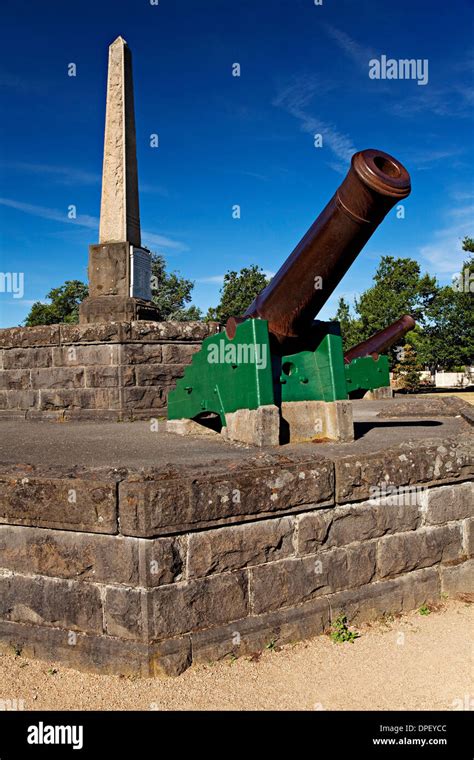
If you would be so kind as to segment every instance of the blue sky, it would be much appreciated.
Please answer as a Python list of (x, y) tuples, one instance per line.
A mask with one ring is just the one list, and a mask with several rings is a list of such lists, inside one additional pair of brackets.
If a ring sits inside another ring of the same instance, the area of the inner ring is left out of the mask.
[[(349, 299), (369, 286), (380, 255), (411, 256), (443, 283), (448, 283), (462, 261), (460, 238), (474, 233), (473, 136), (474, 91), (473, 72), (473, 6), (470, 0), (381, 2), (377, 0), (324, 0), (319, 7), (311, 0), (161, 0), (157, 6), (146, 0), (84, 0), (80, 3), (52, 1), (10, 3), (4, 8), (0, 52), (0, 272), (24, 272), (25, 292), (22, 300), (0, 292), (0, 326), (18, 325), (24, 319), (32, 303), (69, 278), (86, 280), (88, 244), (97, 242), (105, 103), (107, 47), (119, 34), (127, 40), (133, 54), (141, 215), (144, 243), (165, 255), (169, 267), (196, 281), (193, 301), (203, 309), (216, 304), (223, 273), (255, 263), (274, 273), (322, 209), (343, 178), (355, 150), (372, 147), (390, 152), (405, 164), (412, 177), (413, 192), (406, 202), (406, 219), (398, 219), (392, 210), (319, 316), (332, 317), (340, 294)], [(428, 59), (429, 80), (425, 86), (411, 80), (375, 80), (368, 77), (370, 59), (381, 57)], [(150, 148), (150, 134), (159, 133), (160, 148)], [(323, 148), (314, 148), (313, 134), (323, 134)], [(241, 219), (232, 219), (232, 205), (241, 205)], [(68, 220), (68, 206), (77, 206), (77, 220)], [(232, 77), (232, 63), (241, 64), (241, 77)], [(76, 63), (77, 77), (68, 77), (68, 63)]]

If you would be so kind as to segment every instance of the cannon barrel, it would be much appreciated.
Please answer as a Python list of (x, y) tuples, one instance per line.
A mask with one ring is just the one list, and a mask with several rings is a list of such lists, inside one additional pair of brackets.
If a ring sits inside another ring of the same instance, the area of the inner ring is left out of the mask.
[[(400, 162), (386, 153), (372, 149), (357, 152), (352, 158), (351, 166), (346, 177), (330, 201), (268, 285), (257, 297), (245, 312), (244, 318), (259, 317), (268, 321), (269, 331), (281, 344), (288, 338), (302, 338), (308, 333), (315, 317), (337, 286), (363, 247), (394, 204), (408, 196), (411, 190), (409, 173)], [(235, 331), (235, 325), (229, 325), (231, 333)]]
[(384, 329), (376, 333), (366, 340), (349, 349), (344, 355), (344, 361), (347, 365), (353, 360), (357, 358), (372, 355), (377, 355), (383, 353), (416, 326), (415, 320), (409, 315), (405, 315)]

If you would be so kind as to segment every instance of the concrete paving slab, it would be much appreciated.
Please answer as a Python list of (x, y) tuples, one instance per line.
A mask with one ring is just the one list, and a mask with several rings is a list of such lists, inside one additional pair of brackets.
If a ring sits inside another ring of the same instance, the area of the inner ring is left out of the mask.
[(187, 465), (207, 465), (214, 461), (244, 460), (257, 454), (297, 452), (301, 454), (338, 458), (354, 454), (365, 454), (387, 449), (410, 440), (423, 442), (429, 439), (443, 439), (472, 432), (472, 428), (460, 417), (389, 419), (379, 419), (376, 414), (390, 401), (354, 401), (355, 441), (350, 443), (305, 443), (262, 449), (226, 441), (218, 433), (213, 437), (184, 437), (166, 432), (166, 421), (160, 421), (157, 430), (147, 421), (117, 423), (113, 422), (69, 422), (29, 421), (22, 419), (0, 420), (0, 463), (23, 463), (39, 465), (54, 465), (96, 467), (106, 466), (134, 468), (172, 464)]

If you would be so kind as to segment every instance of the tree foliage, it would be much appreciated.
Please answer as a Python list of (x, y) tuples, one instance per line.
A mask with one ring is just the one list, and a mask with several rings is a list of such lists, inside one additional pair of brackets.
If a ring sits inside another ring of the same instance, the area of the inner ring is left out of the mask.
[(340, 325), (343, 342), (344, 351), (346, 351), (361, 341), (361, 325), (360, 320), (352, 317), (351, 314), (350, 306), (343, 297), (339, 297), (338, 308), (333, 320), (338, 321)]
[[(439, 285), (434, 277), (421, 273), (419, 265), (415, 260), (387, 256), (382, 258), (374, 277), (374, 284), (355, 300), (353, 314), (344, 299), (340, 299), (335, 319), (340, 320), (345, 350), (391, 324), (404, 314), (411, 314), (417, 322), (417, 327), (405, 336), (404, 341), (413, 347), (421, 364), (433, 370), (438, 369), (450, 370), (461, 365), (471, 365), (474, 361), (474, 327), (473, 294), (465, 286), (468, 279), (464, 274), (461, 288)], [(474, 240), (466, 237), (463, 243), (464, 250), (471, 252), (474, 248)], [(474, 268), (474, 260), (471, 256), (464, 264), (463, 272), (470, 271)], [(390, 351), (391, 364), (395, 363), (397, 344)]]
[(251, 266), (243, 268), (239, 272), (233, 271), (228, 271), (224, 276), (224, 281), (223, 286), (220, 291), (221, 295), (220, 301), (217, 307), (209, 309), (206, 318), (208, 320), (214, 320), (224, 324), (230, 316), (242, 316), (245, 311), (262, 289), (268, 284), (269, 280), (261, 268), (255, 264)]
[(78, 323), (79, 306), (82, 301), (88, 294), (88, 286), (78, 280), (68, 280), (61, 286), (53, 289), (48, 293), (46, 297), (50, 303), (43, 303), (38, 301), (33, 304), (29, 313), (24, 322), (25, 326), (48, 325), (62, 323)]
[(197, 306), (185, 306), (192, 300), (193, 281), (182, 277), (176, 272), (167, 273), (164, 256), (157, 254), (152, 254), (152, 299), (159, 312), (160, 320), (175, 320), (179, 321), (200, 320), (201, 312)]
[(393, 375), (396, 388), (401, 390), (405, 390), (411, 392), (417, 392), (420, 388), (420, 373), (423, 368), (418, 362), (416, 352), (412, 345), (406, 343), (403, 347), (398, 363), (393, 367)]

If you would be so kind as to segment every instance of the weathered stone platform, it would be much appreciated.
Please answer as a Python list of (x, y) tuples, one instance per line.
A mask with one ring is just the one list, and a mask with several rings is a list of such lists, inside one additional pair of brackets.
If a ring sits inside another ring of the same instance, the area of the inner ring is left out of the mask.
[(26, 328), (22, 327), (0, 330), (0, 416), (25, 416), (30, 419), (40, 418), (73, 419), (137, 419), (166, 414), (167, 394), (184, 372), (184, 367), (199, 348), (203, 339), (218, 330), (217, 323), (189, 322), (155, 322), (138, 321), (99, 323), (84, 325), (56, 325)]
[(101, 672), (152, 674), (182, 672), (189, 664), (255, 652), (271, 641), (286, 643), (324, 632), (343, 610), (351, 623), (401, 612), (439, 599), (442, 594), (474, 593), (473, 429), (461, 417), (381, 421), (376, 415), (385, 402), (355, 402), (357, 440), (350, 444), (302, 444), (261, 451), (224, 442), (221, 438), (185, 439), (165, 433), (164, 424), (154, 433), (146, 422), (57, 424), (22, 420), (0, 421), (0, 642), (35, 656)]

